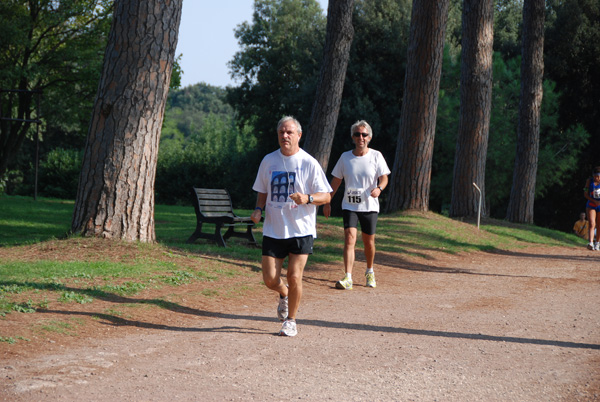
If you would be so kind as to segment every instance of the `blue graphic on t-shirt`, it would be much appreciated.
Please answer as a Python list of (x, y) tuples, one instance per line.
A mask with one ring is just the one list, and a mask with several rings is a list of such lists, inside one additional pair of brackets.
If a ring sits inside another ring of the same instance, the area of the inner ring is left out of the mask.
[(288, 198), (289, 194), (292, 194), (296, 191), (294, 190), (295, 184), (295, 180), (296, 172), (289, 172), (275, 171), (272, 173), (271, 186), (271, 201), (276, 202), (288, 202)]

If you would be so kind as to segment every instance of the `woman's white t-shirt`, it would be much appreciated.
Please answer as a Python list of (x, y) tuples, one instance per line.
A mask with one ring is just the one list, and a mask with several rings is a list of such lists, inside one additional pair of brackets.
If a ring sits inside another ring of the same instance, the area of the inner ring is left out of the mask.
[(377, 187), (378, 178), (384, 175), (389, 175), (391, 172), (381, 152), (372, 149), (368, 149), (368, 153), (363, 156), (355, 156), (351, 150), (343, 153), (333, 169), (332, 174), (336, 178), (344, 180), (345, 188), (342, 204), (342, 209), (359, 212), (379, 212), (379, 203), (378, 198), (374, 198), (370, 196), (371, 191)]
[(304, 194), (312, 194), (320, 192), (332, 192), (326, 176), (318, 162), (301, 148), (297, 153), (291, 156), (285, 156), (278, 150), (266, 155), (261, 162), (256, 179), (253, 186), (254, 191), (267, 194), (267, 200), (265, 208), (265, 218), (262, 235), (278, 239), (286, 239), (311, 235), (316, 238), (316, 221), (317, 207), (313, 204), (307, 204), (297, 205), (288, 195), (298, 192)]

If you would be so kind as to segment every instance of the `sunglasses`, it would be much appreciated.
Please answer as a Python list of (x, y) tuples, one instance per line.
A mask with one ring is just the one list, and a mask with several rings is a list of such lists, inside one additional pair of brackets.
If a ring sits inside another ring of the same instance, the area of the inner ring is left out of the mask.
[(364, 138), (368, 137), (369, 135), (368, 133), (364, 133), (357, 132), (353, 133), (354, 138), (355, 137), (359, 137), (362, 136)]

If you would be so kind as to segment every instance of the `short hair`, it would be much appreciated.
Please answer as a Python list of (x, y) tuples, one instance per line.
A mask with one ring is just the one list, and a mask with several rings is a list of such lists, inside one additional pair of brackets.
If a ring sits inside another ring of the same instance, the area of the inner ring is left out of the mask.
[(351, 126), (351, 135), (352, 137), (354, 133), (357, 128), (362, 127), (366, 128), (368, 135), (369, 133), (369, 138), (372, 138), (373, 134), (371, 126), (364, 120), (360, 120), (356, 122)]
[(593, 171), (593, 175), (595, 175), (600, 174), (600, 166), (598, 166), (594, 168)]
[(284, 116), (284, 117), (280, 119), (277, 125), (277, 132), (278, 132), (281, 126), (285, 123), (289, 121), (291, 121), (295, 124), (298, 133), (302, 133), (302, 128), (298, 120), (296, 119), (292, 116)]

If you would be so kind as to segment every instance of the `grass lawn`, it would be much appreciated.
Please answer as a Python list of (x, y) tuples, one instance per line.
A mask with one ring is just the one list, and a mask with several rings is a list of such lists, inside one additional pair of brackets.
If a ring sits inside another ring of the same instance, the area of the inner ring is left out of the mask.
[[(2, 196), (0, 200), (0, 317), (15, 314), (32, 314), (65, 305), (88, 305), (108, 303), (99, 314), (115, 318), (140, 313), (140, 307), (165, 309), (180, 308), (178, 301), (181, 297), (178, 289), (195, 283), (194, 297), (205, 300), (243, 296), (260, 284), (260, 249), (246, 245), (243, 239), (229, 239), (227, 248), (221, 248), (204, 239), (192, 244), (185, 243), (195, 228), (196, 217), (192, 206), (175, 206), (157, 205), (155, 211), (156, 244), (149, 244), (85, 238), (68, 235), (74, 203), (70, 200), (40, 198), (36, 201), (28, 197)], [(512, 250), (533, 245), (583, 247), (584, 241), (573, 235), (529, 225), (517, 225), (498, 220), (484, 219), (478, 231), (476, 224), (457, 221), (435, 213), (406, 212), (379, 216), (377, 232), (377, 251), (427, 258), (431, 252), (453, 254), (475, 251)], [(315, 252), (310, 259), (313, 264), (340, 263), (342, 259), (343, 231), (341, 217), (324, 218), (321, 214), (317, 220), (319, 238), (315, 242)], [(68, 320), (43, 325), (66, 334), (73, 333), (86, 324)], [(0, 342), (15, 343), (28, 338), (20, 333), (0, 333)], [(261, 228), (259, 224), (254, 233), (260, 244), (262, 239)], [(251, 210), (235, 210), (239, 216), (250, 216)], [(356, 248), (363, 248), (359, 240)], [(41, 322), (34, 325), (39, 330)]]

